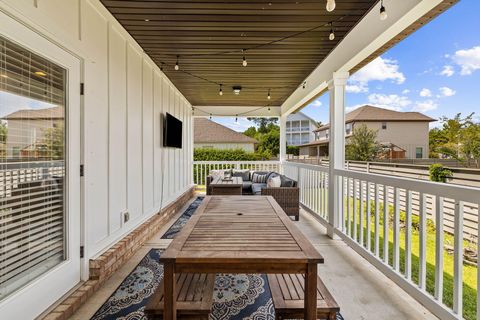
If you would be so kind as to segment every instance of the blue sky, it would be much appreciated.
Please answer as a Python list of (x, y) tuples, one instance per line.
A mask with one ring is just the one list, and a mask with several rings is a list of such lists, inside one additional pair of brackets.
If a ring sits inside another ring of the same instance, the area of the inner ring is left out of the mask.
[[(480, 0), (461, 0), (459, 3), (404, 40), (352, 76), (348, 83), (346, 100), (347, 112), (365, 104), (369, 104), (401, 111), (419, 111), (437, 119), (443, 116), (451, 117), (460, 112), (465, 115), (476, 111), (476, 119), (480, 122), (480, 20), (477, 15), (480, 10)], [(328, 93), (324, 95), (302, 110), (305, 113), (318, 121), (328, 122)], [(242, 131), (253, 124), (245, 119), (239, 119), (238, 124), (232, 118), (213, 118), (218, 122), (226, 125), (237, 131)], [(431, 126), (437, 126), (441, 124), (437, 122)]]

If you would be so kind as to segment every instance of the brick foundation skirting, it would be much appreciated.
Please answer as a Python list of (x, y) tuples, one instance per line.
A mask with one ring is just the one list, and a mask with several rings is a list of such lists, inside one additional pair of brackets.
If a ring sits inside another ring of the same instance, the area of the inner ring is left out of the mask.
[(96, 259), (89, 261), (89, 267), (90, 279), (69, 295), (49, 313), (42, 318), (44, 320), (65, 320), (72, 316), (88, 298), (92, 296), (95, 291), (117, 270), (148, 240), (153, 236), (163, 227), (165, 222), (175, 215), (194, 195), (194, 188), (192, 187), (159, 213), (153, 216), (123, 238)]

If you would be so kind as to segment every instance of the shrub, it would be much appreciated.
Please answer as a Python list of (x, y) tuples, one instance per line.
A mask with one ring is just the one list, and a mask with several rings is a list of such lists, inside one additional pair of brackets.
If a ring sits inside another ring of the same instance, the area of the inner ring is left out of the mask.
[(248, 152), (242, 149), (225, 149), (203, 148), (194, 148), (194, 161), (255, 161), (262, 160), (263, 155), (258, 153)]
[(451, 170), (447, 168), (440, 164), (431, 164), (429, 168), (429, 177), (431, 181), (445, 183), (447, 182), (447, 179), (452, 178), (453, 174)]
[(301, 149), (297, 146), (287, 146), (286, 151), (287, 154), (289, 154), (297, 156), (299, 155), (299, 149)]

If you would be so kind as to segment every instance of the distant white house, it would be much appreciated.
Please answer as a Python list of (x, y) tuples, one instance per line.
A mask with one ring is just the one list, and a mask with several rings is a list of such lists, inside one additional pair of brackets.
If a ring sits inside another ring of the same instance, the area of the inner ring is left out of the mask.
[(206, 118), (194, 118), (194, 148), (204, 148), (227, 149), (242, 149), (248, 152), (254, 152), (255, 148), (256, 140), (241, 133), (233, 130)]
[(315, 140), (314, 130), (318, 129), (318, 122), (301, 112), (296, 112), (298, 113), (291, 114), (287, 117), (286, 128), (286, 133), (287, 145), (293, 146), (297, 146), (303, 144), (309, 143)]

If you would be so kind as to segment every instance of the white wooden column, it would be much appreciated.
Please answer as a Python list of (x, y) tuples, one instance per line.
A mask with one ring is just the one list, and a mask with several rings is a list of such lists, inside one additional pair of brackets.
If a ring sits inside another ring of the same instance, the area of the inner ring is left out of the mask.
[(327, 233), (329, 237), (334, 238), (334, 230), (340, 226), (340, 219), (342, 216), (341, 210), (342, 210), (341, 202), (343, 198), (340, 193), (342, 190), (338, 187), (338, 182), (334, 174), (334, 169), (343, 169), (345, 161), (345, 88), (347, 80), (349, 76), (349, 72), (335, 72), (332, 79), (328, 84), (330, 99), (330, 117), (329, 164), (329, 176), (328, 209), (329, 225), (327, 229)]
[(287, 143), (286, 134), (286, 127), (287, 115), (282, 115), (279, 117), (280, 133), (280, 152), (279, 159), (282, 164), (286, 159), (286, 141)]

